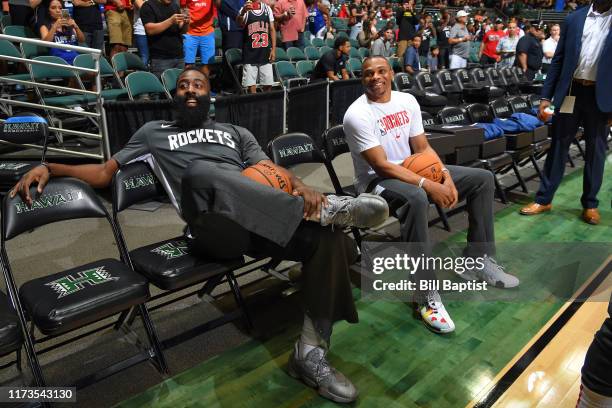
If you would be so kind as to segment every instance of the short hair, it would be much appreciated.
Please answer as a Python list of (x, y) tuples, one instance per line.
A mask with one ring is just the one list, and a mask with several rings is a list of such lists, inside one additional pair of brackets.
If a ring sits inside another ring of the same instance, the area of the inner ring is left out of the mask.
[(334, 42), (334, 49), (338, 49), (346, 43), (350, 41), (348, 37), (340, 36), (342, 37), (337, 37)]
[(430, 52), (434, 51), (435, 50), (440, 48), (436, 45), (432, 45), (430, 48)]
[(418, 34), (417, 34), (413, 36), (413, 40), (418, 37), (419, 38), (422, 40), (422, 35)]
[(362, 66), (374, 59), (381, 59), (385, 61), (389, 68), (392, 68), (390, 63), (388, 59), (380, 55), (375, 55), (377, 56), (369, 56), (364, 59), (362, 63)]

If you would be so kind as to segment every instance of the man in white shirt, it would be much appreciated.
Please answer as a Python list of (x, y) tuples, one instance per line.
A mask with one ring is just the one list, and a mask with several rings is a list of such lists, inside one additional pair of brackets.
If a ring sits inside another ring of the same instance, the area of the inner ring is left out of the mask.
[[(466, 256), (478, 257), (486, 254), (483, 268), (479, 270), (471, 269), (459, 276), (468, 280), (483, 280), (496, 287), (513, 287), (518, 285), (518, 279), (506, 273), (491, 257), (495, 253), (493, 215), (494, 183), (492, 174), (486, 170), (455, 166), (443, 169), (444, 183), (433, 183), (400, 165), (410, 154), (426, 152), (438, 156), (429, 145), (423, 129), (420, 107), (415, 98), (409, 94), (392, 91), (393, 71), (384, 57), (369, 57), (363, 64), (362, 83), (367, 91), (348, 108), (343, 121), (346, 140), (350, 149), (355, 171), (355, 184), (358, 192), (370, 192), (381, 195), (389, 204), (390, 212), (400, 220), (401, 239), (418, 247), (417, 252), (426, 254), (429, 241), (427, 216), (430, 201), (444, 208), (453, 208), (460, 199), (466, 199), (469, 216), (468, 245)], [(430, 329), (440, 334), (454, 331), (454, 324), (445, 309), (437, 291), (416, 292), (415, 299), (421, 316)], [(433, 279), (429, 271), (417, 271), (416, 280)]]
[(519, 38), (517, 35), (518, 29), (516, 23), (512, 21), (508, 23), (507, 36), (503, 37), (499, 42), (497, 46), (497, 50), (501, 57), (500, 67), (513, 67), (516, 53), (516, 49)]
[(612, 79), (609, 73), (612, 63), (612, 0), (594, 0), (591, 6), (580, 9), (566, 17), (556, 52), (553, 58), (541, 93), (540, 116), (544, 116), (544, 110), (554, 103), (553, 129), (552, 142), (542, 173), (540, 186), (533, 203), (522, 208), (520, 213), (524, 215), (535, 215), (551, 210), (553, 197), (563, 177), (570, 144), (575, 137), (579, 126), (584, 126), (583, 136), (586, 145), (583, 190), (581, 201), (583, 222), (595, 225), (600, 223), (597, 195), (602, 185), (607, 146), (606, 139), (612, 125)]
[(546, 74), (547, 73), (551, 63), (560, 37), (560, 28), (559, 24), (553, 24), (550, 29), (550, 37), (546, 39), (543, 43), (543, 49), (544, 57), (542, 61), (542, 73)]

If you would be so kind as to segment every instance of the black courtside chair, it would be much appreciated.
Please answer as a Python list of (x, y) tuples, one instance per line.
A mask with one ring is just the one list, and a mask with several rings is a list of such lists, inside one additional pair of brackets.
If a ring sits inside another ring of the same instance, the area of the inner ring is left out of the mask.
[[(357, 193), (353, 184), (342, 186), (339, 180), (339, 178), (333, 166), (333, 160), (343, 154), (351, 153), (346, 140), (343, 125), (339, 124), (327, 129), (322, 136), (326, 160), (325, 164), (333, 184), (336, 194), (356, 196)], [(441, 208), (436, 205), (439, 216), (446, 230), (450, 232), (450, 226), (446, 214)]]
[[(252, 328), (252, 323), (233, 271), (245, 265), (243, 257), (235, 259), (219, 261), (197, 256), (191, 253), (184, 235), (130, 250), (121, 228), (119, 214), (133, 205), (158, 198), (166, 195), (160, 183), (146, 162), (135, 162), (121, 167), (114, 177), (112, 182), (113, 202), (113, 219), (117, 226), (119, 237), (127, 255), (127, 262), (133, 270), (164, 292), (150, 298), (148, 302), (160, 299), (180, 290), (199, 284), (204, 284), (202, 290), (191, 293), (200, 295), (209, 294), (225, 278), (233, 293), (238, 309), (223, 316), (162, 341), (163, 348), (168, 348), (202, 333), (242, 317), (248, 331)], [(153, 306), (152, 311), (185, 297), (186, 296)]]
[[(497, 193), (501, 201), (505, 204), (507, 203), (507, 198), (504, 190), (496, 175), (507, 172), (508, 168), (513, 168), (518, 179), (520, 175), (517, 168), (513, 164), (512, 156), (506, 150), (507, 143), (505, 137), (486, 141), (481, 145), (480, 158), (485, 168), (493, 174)], [(466, 106), (467, 115), (473, 123), (492, 123), (494, 118), (489, 106), (481, 103), (477, 103)]]
[[(274, 163), (282, 167), (291, 168), (301, 164), (323, 164), (327, 171), (335, 191), (335, 194), (344, 195), (356, 196), (355, 190), (345, 190), (341, 187), (337, 175), (333, 169), (331, 162), (320, 148), (316, 144), (310, 136), (304, 133), (292, 132), (281, 135), (270, 141), (267, 147), (268, 152)], [(362, 238), (358, 228), (350, 228), (356, 241), (360, 246)]]
[(48, 141), (48, 125), (45, 119), (36, 114), (30, 113), (20, 113), (5, 120), (0, 127), (0, 139), (16, 145), (33, 144), (42, 147), (41, 160), (4, 159), (0, 161), (0, 195), (5, 192), (11, 189), (21, 178), (25, 174), (34, 167), (40, 164), (45, 158)]
[[(31, 207), (27, 206), (18, 195), (13, 198), (5, 196), (2, 205), (1, 256), (7, 287), (23, 329), (27, 327), (26, 315), (31, 322), (30, 330), (25, 330), (25, 351), (39, 381), (44, 382), (37, 355), (58, 347), (54, 345), (37, 352), (33, 344), (45, 342), (133, 308), (137, 308), (150, 344), (130, 357), (96, 372), (84, 376), (74, 382), (74, 387), (81, 388), (142, 362), (149, 361), (165, 376), (168, 370), (154, 327), (149, 317), (145, 303), (150, 297), (148, 282), (144, 277), (131, 270), (125, 262), (128, 258), (122, 246), (119, 231), (102, 203), (90, 186), (80, 180), (69, 178), (58, 178), (50, 180), (43, 194), (35, 199)], [(86, 218), (106, 219), (111, 228), (121, 260), (106, 258), (28, 281), (21, 285), (18, 292), (6, 247), (6, 242), (37, 227), (66, 220), (81, 219)], [(62, 342), (61, 345), (77, 340), (87, 334), (79, 334)], [(35, 338), (34, 328), (38, 329), (45, 337)], [(36, 187), (31, 187), (32, 198), (37, 196)]]

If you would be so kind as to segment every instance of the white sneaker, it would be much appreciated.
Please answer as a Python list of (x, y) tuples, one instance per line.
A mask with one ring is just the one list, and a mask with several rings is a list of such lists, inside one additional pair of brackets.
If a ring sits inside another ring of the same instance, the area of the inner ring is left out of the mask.
[(417, 303), (417, 311), (420, 315), (424, 324), (431, 330), (437, 333), (441, 333), (443, 334), (453, 332), (455, 329), (455, 325), (445, 308), (437, 291), (428, 291), (425, 295), (425, 299), (422, 301)]
[(471, 269), (466, 269), (464, 273), (458, 275), (463, 279), (472, 281), (475, 280), (485, 281), (490, 285), (499, 288), (510, 288), (518, 286), (520, 282), (518, 278), (505, 272), (503, 266), (499, 265), (495, 259), (485, 255), (484, 258), (484, 267), (480, 269), (475, 268)]

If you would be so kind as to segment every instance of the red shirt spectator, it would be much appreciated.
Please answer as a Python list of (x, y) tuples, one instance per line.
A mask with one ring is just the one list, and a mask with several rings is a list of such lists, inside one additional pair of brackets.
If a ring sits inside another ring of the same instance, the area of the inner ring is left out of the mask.
[(493, 59), (497, 59), (498, 57), (497, 50), (497, 46), (500, 40), (506, 35), (503, 30), (493, 30), (493, 29), (486, 32), (483, 38), (483, 46), (484, 44), (483, 54)]
[(180, 3), (181, 8), (187, 7), (189, 10), (190, 22), (187, 34), (199, 36), (208, 35), (214, 31), (213, 23), (216, 14), (216, 10), (212, 0), (181, 0)]
[(343, 3), (338, 14), (338, 18), (348, 19), (349, 17), (348, 9), (347, 8), (346, 3)]

